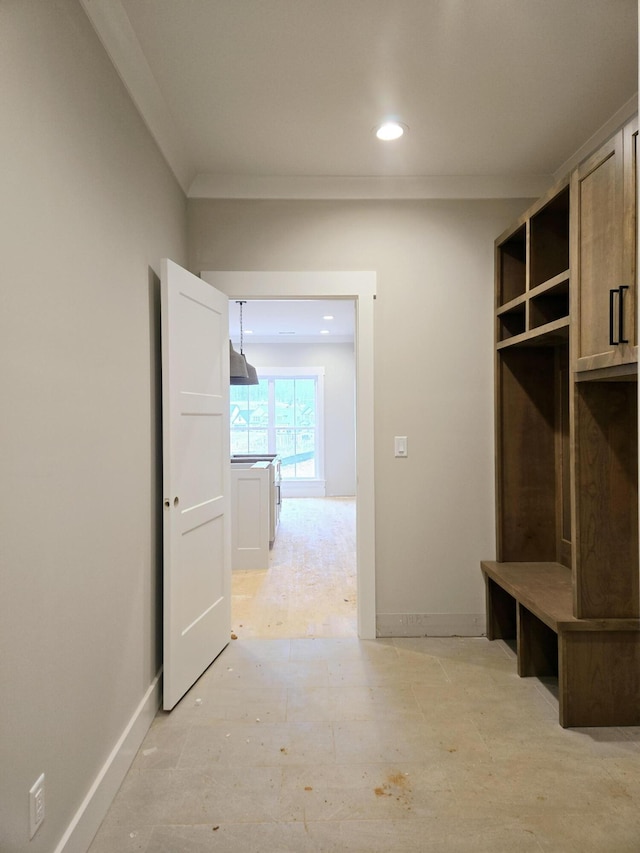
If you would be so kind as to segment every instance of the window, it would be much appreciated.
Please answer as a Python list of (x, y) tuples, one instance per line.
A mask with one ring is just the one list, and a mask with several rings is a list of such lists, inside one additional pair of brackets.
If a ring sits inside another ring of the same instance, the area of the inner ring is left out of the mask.
[(230, 385), (230, 413), (231, 453), (278, 453), (282, 458), (281, 474), (284, 479), (319, 479), (323, 477), (321, 442), (323, 431), (322, 414), (323, 368), (298, 368), (294, 369), (260, 369), (260, 383), (256, 386)]

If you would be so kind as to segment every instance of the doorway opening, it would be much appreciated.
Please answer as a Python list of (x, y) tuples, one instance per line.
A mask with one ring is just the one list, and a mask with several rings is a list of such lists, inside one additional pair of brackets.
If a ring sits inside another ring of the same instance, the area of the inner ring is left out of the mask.
[[(236, 351), (242, 351), (257, 373), (258, 384), (232, 383), (230, 391), (230, 430), (233, 512), (243, 518), (233, 523), (231, 605), (233, 632), (240, 638), (352, 637), (357, 634), (355, 520), (355, 306), (353, 300), (229, 300), (229, 336)], [(269, 507), (263, 506), (249, 491), (254, 469), (247, 470), (247, 457), (269, 466)], [(270, 548), (266, 548), (266, 530), (260, 526), (260, 513), (268, 511)]]
[(373, 311), (376, 277), (375, 272), (231, 272), (203, 271), (201, 277), (226, 294), (230, 300), (295, 300), (342, 299), (353, 300), (355, 307), (355, 359), (356, 399), (355, 403), (356, 467), (356, 496), (354, 509), (356, 517), (356, 567), (358, 636), (363, 639), (373, 639), (376, 635), (375, 610), (374, 482), (373, 475)]

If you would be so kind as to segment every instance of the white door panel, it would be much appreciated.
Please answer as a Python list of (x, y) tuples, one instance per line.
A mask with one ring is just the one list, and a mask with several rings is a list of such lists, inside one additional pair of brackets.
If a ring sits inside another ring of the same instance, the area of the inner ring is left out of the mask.
[(163, 260), (161, 280), (162, 324), (164, 555), (164, 709), (171, 709), (228, 643), (230, 636), (230, 600), (229, 447), (228, 412), (229, 388), (228, 297), (169, 260)]

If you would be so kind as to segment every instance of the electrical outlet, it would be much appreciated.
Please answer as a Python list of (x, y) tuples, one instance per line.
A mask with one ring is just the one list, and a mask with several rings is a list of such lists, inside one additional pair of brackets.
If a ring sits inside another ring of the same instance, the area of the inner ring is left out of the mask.
[(30, 839), (33, 838), (45, 818), (45, 774), (43, 773), (34, 784), (29, 792), (29, 808), (30, 830)]

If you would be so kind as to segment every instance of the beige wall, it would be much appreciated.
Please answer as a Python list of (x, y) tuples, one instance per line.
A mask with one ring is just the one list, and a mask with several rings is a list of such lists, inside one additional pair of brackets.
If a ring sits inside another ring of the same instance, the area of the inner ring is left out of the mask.
[[(523, 199), (482, 201), (260, 201), (191, 200), (188, 205), (189, 263), (191, 270), (374, 270), (377, 274), (377, 299), (375, 305), (375, 444), (377, 610), (379, 631), (400, 633), (480, 631), (484, 628), (483, 588), (478, 560), (494, 555), (493, 384), (493, 240), (529, 203)], [(393, 436), (408, 435), (409, 458), (393, 458)]]
[[(0, 100), (3, 116), (0, 138), (1, 283), (0, 298), (0, 432), (1, 533), (0, 538), (0, 661), (2, 700), (0, 706), (0, 849), (5, 853), (52, 853), (160, 667), (158, 526), (156, 522), (158, 433), (156, 360), (158, 341), (157, 268), (162, 255), (185, 263), (186, 201), (146, 130), (76, 0), (3, 0), (0, 9)], [(28, 842), (28, 790), (43, 770), (46, 774), (46, 820), (32, 842)]]

